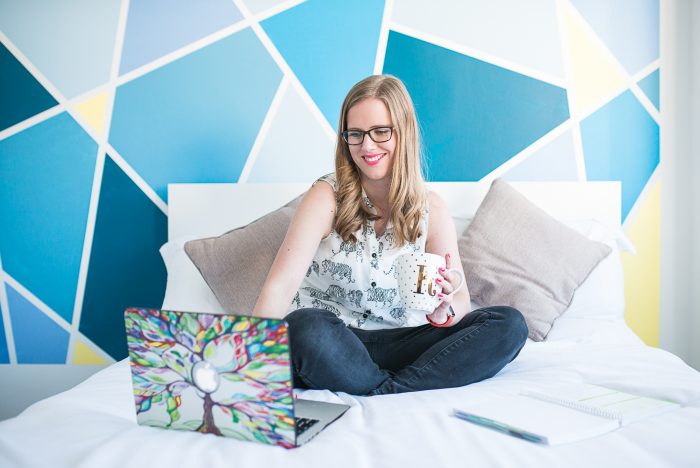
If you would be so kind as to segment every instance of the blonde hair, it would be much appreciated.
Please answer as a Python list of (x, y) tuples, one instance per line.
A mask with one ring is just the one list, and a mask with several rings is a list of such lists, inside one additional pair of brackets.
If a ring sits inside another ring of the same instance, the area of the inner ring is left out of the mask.
[(335, 157), (338, 205), (335, 223), (335, 229), (345, 242), (357, 242), (355, 232), (366, 225), (368, 221), (379, 219), (369, 209), (362, 200), (362, 189), (359, 170), (353, 161), (347, 144), (342, 137), (342, 132), (347, 130), (347, 113), (349, 109), (362, 100), (375, 97), (385, 103), (390, 113), (394, 128), (393, 138), (397, 138), (394, 154), (389, 194), (390, 218), (393, 225), (396, 246), (401, 246), (408, 242), (414, 243), (421, 234), (421, 221), (423, 212), (427, 204), (427, 195), (421, 165), (420, 135), (413, 103), (403, 83), (396, 77), (389, 75), (373, 75), (355, 84), (346, 97), (342, 105), (339, 121)]

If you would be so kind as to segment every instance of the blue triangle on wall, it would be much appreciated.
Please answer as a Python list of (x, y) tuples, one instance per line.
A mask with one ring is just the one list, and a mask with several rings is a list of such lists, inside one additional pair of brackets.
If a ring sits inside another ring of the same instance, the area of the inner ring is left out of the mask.
[(3, 318), (0, 312), (0, 364), (7, 364), (10, 362), (9, 358), (8, 343), (5, 331)]
[(18, 364), (65, 364), (69, 339), (69, 333), (25, 298), (13, 288), (6, 284), (7, 296), (13, 335)]
[(355, 83), (373, 73), (384, 8), (384, 0), (357, 0), (346, 6), (322, 0), (310, 0), (263, 21), (261, 25), (285, 60), (333, 128), (337, 125), (339, 113), (345, 95)]
[(629, 74), (634, 75), (654, 61), (659, 59), (660, 51), (660, 23), (659, 19), (660, 11), (660, 0), (628, 0), (608, 1), (570, 0), (573, 5), (585, 19), (605, 45), (615, 56)]
[(167, 183), (220, 183), (237, 181), (240, 176), (280, 82), (282, 73), (252, 30), (247, 28), (117, 87), (116, 92), (109, 141), (122, 158), (149, 184), (162, 200), (167, 201)]
[(0, 220), (13, 220), (0, 225), (0, 250), (2, 254), (2, 268), (16, 281), (68, 322), (72, 321), (95, 169), (98, 145), (68, 113), (64, 112), (0, 141)]
[(622, 184), (622, 219), (625, 220), (660, 161), (659, 148), (660, 128), (631, 91), (627, 90), (586, 118), (580, 123), (587, 178), (591, 180), (620, 180)]
[(195, 2), (184, 0), (150, 0), (146, 2), (130, 2), (120, 68), (120, 74), (126, 73), (239, 21), (243, 18), (231, 0), (211, 0)]
[(503, 175), (504, 179), (510, 181), (540, 181), (549, 180), (553, 181), (578, 180), (578, 175), (574, 143), (571, 130), (570, 130), (556, 138), (548, 144), (536, 151)]
[(660, 110), (660, 71), (661, 70), (657, 69), (638, 82), (639, 87), (640, 87), (655, 106), (657, 110)]

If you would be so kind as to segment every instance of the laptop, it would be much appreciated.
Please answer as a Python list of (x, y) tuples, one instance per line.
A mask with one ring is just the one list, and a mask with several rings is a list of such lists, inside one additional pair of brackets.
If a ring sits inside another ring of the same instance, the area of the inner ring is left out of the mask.
[(287, 325), (284, 320), (232, 315), (223, 315), (139, 308), (127, 308), (124, 314), (137, 419), (139, 424), (170, 429), (200, 432), (291, 448), (303, 445), (346, 412), (348, 405), (306, 400), (294, 397)]

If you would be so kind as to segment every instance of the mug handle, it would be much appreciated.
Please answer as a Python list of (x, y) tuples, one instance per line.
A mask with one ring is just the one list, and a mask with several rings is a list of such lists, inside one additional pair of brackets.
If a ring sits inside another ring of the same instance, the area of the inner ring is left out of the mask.
[(450, 268), (445, 271), (445, 273), (456, 273), (460, 276), (460, 281), (459, 285), (447, 296), (450, 296), (456, 293), (463, 286), (465, 282), (465, 278), (462, 272), (459, 270), (455, 268)]

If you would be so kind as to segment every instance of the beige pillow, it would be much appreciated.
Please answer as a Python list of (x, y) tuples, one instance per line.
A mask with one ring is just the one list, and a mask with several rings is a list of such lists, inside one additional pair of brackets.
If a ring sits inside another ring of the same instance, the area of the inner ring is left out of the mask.
[(482, 306), (501, 305), (511, 306), (521, 311), (528, 325), (530, 338), (538, 342), (545, 338), (555, 321), (571, 303), (575, 291), (600, 261), (611, 252), (611, 248), (603, 243), (592, 241), (553, 218), (531, 202), (504, 181), (496, 178), (477, 211), (472, 222), (458, 240), (460, 255), (470, 293), (474, 301)]
[(225, 233), (220, 236), (189, 241), (185, 245), (185, 251), (202, 275), (204, 279), (226, 312), (244, 315), (251, 315), (265, 279), (284, 238), (292, 217), (303, 196), (303, 194), (282, 207), (248, 224)]

